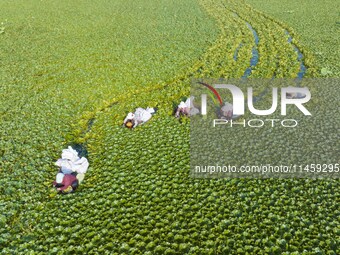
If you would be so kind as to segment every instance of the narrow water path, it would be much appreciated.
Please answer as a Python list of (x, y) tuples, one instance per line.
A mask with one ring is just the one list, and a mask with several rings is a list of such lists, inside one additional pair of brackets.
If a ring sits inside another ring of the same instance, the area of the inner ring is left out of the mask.
[(255, 29), (247, 22), (246, 23), (248, 27), (252, 32), (254, 37), (255, 42), (255, 46), (252, 49), (252, 56), (250, 60), (250, 66), (246, 69), (242, 78), (246, 78), (250, 76), (254, 67), (258, 64), (259, 58), (259, 53), (257, 48), (259, 43), (259, 38), (257, 33)]

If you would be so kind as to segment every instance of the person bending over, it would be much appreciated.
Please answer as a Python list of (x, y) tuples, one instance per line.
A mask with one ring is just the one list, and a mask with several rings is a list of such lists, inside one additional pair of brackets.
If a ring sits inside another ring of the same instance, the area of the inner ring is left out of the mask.
[(191, 96), (185, 102), (181, 101), (176, 110), (175, 117), (178, 118), (182, 115), (185, 116), (191, 116), (195, 115), (199, 113), (199, 110), (196, 108), (195, 107), (193, 103), (194, 98), (195, 97)]
[(149, 107), (145, 109), (138, 107), (133, 114), (132, 112), (128, 113), (128, 114), (124, 120), (124, 126), (128, 128), (134, 128), (145, 123), (146, 122), (151, 119), (152, 115), (157, 111), (157, 108), (149, 108)]

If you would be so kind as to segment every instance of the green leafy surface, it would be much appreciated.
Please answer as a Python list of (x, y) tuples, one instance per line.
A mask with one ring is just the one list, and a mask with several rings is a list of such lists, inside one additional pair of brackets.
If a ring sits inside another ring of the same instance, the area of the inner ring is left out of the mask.
[[(261, 13), (238, 1), (112, 1), (83, 1), (75, 3), (67, 1), (28, 1), (0, 2), (0, 21), (6, 20), (6, 32), (0, 35), (1, 60), (0, 73), (1, 99), (0, 142), (0, 249), (2, 254), (206, 254), (339, 254), (339, 196), (337, 180), (222, 179), (218, 180), (193, 179), (189, 177), (189, 119), (178, 121), (171, 116), (173, 104), (188, 94), (191, 78), (240, 78), (249, 65), (255, 40), (246, 23), (250, 23), (260, 36), (258, 47), (260, 60), (250, 76), (255, 77), (297, 77), (300, 64), (297, 53), (287, 39), (286, 30), (293, 32), (290, 27)], [(90, 166), (86, 178), (75, 194), (60, 197), (50, 188), (57, 169), (53, 164), (66, 144), (79, 141), (88, 147)], [(148, 123), (133, 130), (124, 129), (120, 126), (126, 113), (136, 108), (158, 105), (159, 111)], [(318, 75), (313, 54), (304, 49), (292, 33), (294, 43), (304, 54), (303, 60), (308, 68), (307, 75), (311, 77)], [(336, 88), (328, 88), (325, 92), (335, 95)], [(232, 57), (241, 43), (236, 60)], [(87, 126), (92, 119), (92, 127)]]
[(340, 54), (339, 47), (340, 41), (339, 37), (340, 5), (338, 1), (329, 0), (321, 1), (308, 0), (302, 1), (285, 1), (277, 0), (271, 1), (247, 0), (245, 1), (257, 9), (262, 11), (292, 26), (301, 37), (300, 41), (313, 51), (317, 61), (319, 72), (322, 72), (322, 68), (326, 68), (333, 72), (326, 74), (330, 77), (339, 77), (340, 73), (340, 66), (339, 62)]

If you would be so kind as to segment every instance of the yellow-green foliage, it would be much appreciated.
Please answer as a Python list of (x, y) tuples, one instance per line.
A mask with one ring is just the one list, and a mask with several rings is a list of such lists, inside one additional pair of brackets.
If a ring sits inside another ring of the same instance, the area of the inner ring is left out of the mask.
[[(316, 254), (318, 250), (330, 254), (339, 253), (338, 205), (338, 181), (326, 180), (201, 180), (189, 178), (189, 120), (184, 118), (180, 122), (171, 116), (173, 104), (189, 94), (191, 78), (240, 78), (249, 66), (253, 46), (258, 48), (260, 58), (250, 77), (296, 77), (301, 63), (283, 31), (287, 30), (296, 38), (291, 29), (237, 1), (188, 0), (184, 1), (119, 0), (115, 1), (44, 1), (28, 0), (0, 2), (0, 21), (7, 19), (6, 32), (0, 35), (1, 62), (0, 73), (1, 98), (0, 143), (0, 254), (185, 254), (279, 254), (283, 252)], [(90, 166), (86, 177), (76, 193), (65, 196), (55, 195), (50, 189), (57, 170), (53, 163), (67, 143), (79, 142), (88, 146)], [(136, 107), (158, 106), (159, 110), (149, 122), (133, 130), (125, 129), (120, 126), (126, 114)], [(257, 47), (246, 22), (250, 23), (261, 38)], [(313, 67), (312, 56), (303, 58), (310, 71)], [(237, 60), (232, 57), (241, 43)], [(299, 41), (294, 41), (301, 51)]]
[[(315, 71), (320, 76), (339, 77), (340, 73), (340, 51), (338, 50), (340, 42), (339, 32), (340, 26), (339, 3), (336, 1), (331, 0), (319, 1), (310, 0), (302, 1), (284, 1), (278, 0), (270, 1), (246, 0), (246, 2), (270, 16), (277, 21), (279, 20), (294, 28), (295, 32), (293, 37), (296, 38), (298, 33), (298, 44), (302, 51), (306, 57), (306, 64), (316, 69)], [(317, 66), (313, 63), (309, 63), (311, 53), (315, 59)], [(309, 48), (308, 52), (304, 49)]]

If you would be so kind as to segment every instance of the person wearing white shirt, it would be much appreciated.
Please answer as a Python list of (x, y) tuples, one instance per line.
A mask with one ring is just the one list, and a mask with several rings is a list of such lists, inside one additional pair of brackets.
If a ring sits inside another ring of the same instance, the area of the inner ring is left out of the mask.
[(199, 114), (199, 110), (195, 107), (193, 103), (194, 99), (194, 97), (192, 96), (188, 98), (187, 99), (185, 102), (181, 101), (177, 108), (175, 115), (176, 118), (180, 117), (180, 115), (189, 116), (193, 116), (197, 114)]
[(149, 107), (145, 109), (138, 107), (133, 114), (132, 112), (128, 113), (128, 114), (124, 120), (124, 125), (129, 128), (134, 128), (145, 123), (146, 122), (151, 119), (152, 116), (156, 111), (158, 109), (150, 108)]

